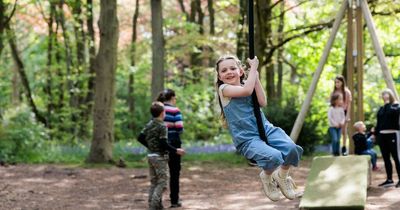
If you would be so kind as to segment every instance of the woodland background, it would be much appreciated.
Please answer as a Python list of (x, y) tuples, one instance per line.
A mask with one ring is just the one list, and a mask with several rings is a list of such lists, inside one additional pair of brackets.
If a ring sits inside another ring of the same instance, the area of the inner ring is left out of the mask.
[[(247, 56), (246, 0), (150, 0), (103, 0), (99, 1), (65, 0), (38, 1), (34, 0), (0, 0), (0, 160), (14, 162), (65, 162), (85, 159), (89, 162), (110, 162), (117, 156), (139, 146), (136, 137), (145, 123), (150, 119), (149, 105), (162, 88), (173, 88), (177, 94), (177, 104), (184, 116), (185, 130), (183, 136), (184, 146), (221, 144), (232, 143), (227, 130), (221, 126), (219, 117), (220, 113), (215, 97), (215, 60), (222, 54), (235, 54), (244, 62)], [(305, 96), (341, 2), (334, 0), (255, 0), (256, 43), (256, 54), (260, 60), (260, 74), (269, 102), (264, 111), (271, 122), (290, 132)], [(297, 143), (303, 146), (308, 154), (313, 153), (315, 146), (327, 143), (327, 114), (329, 95), (334, 85), (334, 76), (345, 73), (346, 41), (346, 23), (344, 19), (323, 72), (309, 112)], [(378, 35), (398, 91), (400, 90), (400, 0), (369, 0), (368, 3), (378, 30)], [(381, 104), (380, 91), (386, 87), (366, 26), (364, 28), (365, 55), (364, 62), (364, 103), (366, 123), (369, 127), (376, 123), (375, 114)]]

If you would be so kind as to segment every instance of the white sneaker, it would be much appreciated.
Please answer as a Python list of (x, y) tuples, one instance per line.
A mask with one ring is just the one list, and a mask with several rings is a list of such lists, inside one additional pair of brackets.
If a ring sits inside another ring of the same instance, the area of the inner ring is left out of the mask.
[(296, 199), (296, 193), (294, 189), (297, 188), (293, 180), (290, 176), (288, 176), (285, 178), (281, 178), (279, 175), (279, 169), (273, 172), (272, 177), (278, 184), (279, 187), (283, 195), (287, 198), (291, 200), (293, 200), (295, 197)]
[(279, 189), (278, 191), (278, 186), (276, 182), (272, 177), (268, 178), (266, 176), (263, 170), (259, 175), (262, 182), (263, 187), (265, 194), (270, 200), (275, 201), (277, 201), (281, 198)]

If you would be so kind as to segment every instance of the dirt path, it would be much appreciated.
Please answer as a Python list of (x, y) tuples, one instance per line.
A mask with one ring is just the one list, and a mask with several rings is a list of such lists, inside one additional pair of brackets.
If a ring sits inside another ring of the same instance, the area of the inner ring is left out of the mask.
[[(53, 209), (69, 209), (73, 210), (82, 209), (147, 209), (147, 191), (149, 184), (147, 173), (147, 169), (122, 169), (118, 168), (102, 169), (93, 169), (71, 168), (65, 166), (45, 165), (16, 165), (18, 166), (0, 167), (0, 209), (38, 209), (42, 210)], [(277, 202), (271, 202), (263, 195), (258, 177), (258, 169), (249, 167), (223, 168), (210, 165), (185, 166), (183, 171), (181, 180), (182, 184), (181, 195), (183, 207), (178, 209), (199, 209), (216, 210), (225, 209), (229, 210), (288, 209), (298, 209), (299, 200), (290, 201), (285, 199)], [(372, 186), (368, 191), (367, 210), (380, 209), (400, 209), (400, 188), (381, 188), (375, 187), (386, 178), (383, 170), (373, 173)], [(296, 181), (300, 191), (304, 189), (306, 177), (309, 171), (309, 162), (303, 161), (301, 166), (293, 171), (292, 175)], [(168, 196), (167, 192), (164, 196), (164, 206), (169, 207)], [(379, 165), (384, 166), (380, 159)]]

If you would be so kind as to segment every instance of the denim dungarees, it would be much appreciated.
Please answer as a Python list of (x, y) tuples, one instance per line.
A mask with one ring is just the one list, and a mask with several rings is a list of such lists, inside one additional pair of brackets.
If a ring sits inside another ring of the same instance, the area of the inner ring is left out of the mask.
[(245, 97), (237, 97), (231, 98), (230, 102), (223, 108), (224, 113), (234, 144), (238, 151), (248, 159), (252, 159), (256, 161), (258, 166), (266, 170), (274, 169), (282, 165), (290, 165), (297, 166), (303, 152), (302, 148), (294, 143), (290, 138), (281, 128), (273, 126), (265, 117), (261, 110), (262, 119), (269, 145), (266, 144), (259, 136), (256, 120), (253, 110), (253, 105), (251, 96)]

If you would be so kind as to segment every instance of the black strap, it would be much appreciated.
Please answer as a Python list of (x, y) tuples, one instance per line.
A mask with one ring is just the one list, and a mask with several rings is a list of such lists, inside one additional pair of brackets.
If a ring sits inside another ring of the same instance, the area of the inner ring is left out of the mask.
[[(249, 56), (251, 60), (255, 57), (254, 42), (254, 19), (253, 4), (254, 6), (253, 0), (249, 0), (248, 5), (248, 16), (249, 40), (248, 38), (249, 46)], [(260, 138), (268, 144), (268, 141), (265, 132), (264, 126), (262, 120), (260, 108), (255, 90), (254, 90), (252, 94), (252, 99), (254, 111), (254, 116), (255, 114), (259, 134)]]

